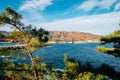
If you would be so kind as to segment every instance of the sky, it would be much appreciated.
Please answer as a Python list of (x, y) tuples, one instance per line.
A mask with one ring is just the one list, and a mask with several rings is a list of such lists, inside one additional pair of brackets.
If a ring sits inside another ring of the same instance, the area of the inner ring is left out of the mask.
[[(120, 24), (120, 0), (0, 0), (0, 14), (6, 7), (10, 6), (19, 13), (22, 14), (23, 17), (22, 22), (26, 24), (26, 25), (30, 24), (34, 25), (38, 28), (42, 27), (43, 28), (49, 31), (66, 31), (86, 32), (94, 34), (103, 35), (108, 34), (118, 29), (120, 29), (119, 22)], [(4, 30), (11, 31), (12, 29), (4, 27), (0, 27), (0, 30)]]

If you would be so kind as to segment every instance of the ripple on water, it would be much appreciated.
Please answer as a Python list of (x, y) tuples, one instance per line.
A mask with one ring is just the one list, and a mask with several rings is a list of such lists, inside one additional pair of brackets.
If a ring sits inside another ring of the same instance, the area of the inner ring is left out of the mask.
[[(69, 56), (70, 57), (75, 59), (83, 63), (88, 62), (89, 62), (94, 65), (97, 66), (98, 66), (103, 63), (108, 64), (114, 67), (115, 67), (116, 70), (120, 71), (120, 60), (119, 58), (115, 58), (114, 56), (106, 54), (101, 53), (97, 51), (96, 50), (96, 46), (100, 45), (98, 44), (100, 43), (87, 43), (85, 44), (81, 43), (79, 44), (53, 44), (49, 45), (52, 47), (48, 47), (42, 48), (35, 52), (34, 56), (36, 55), (41, 57), (45, 62), (51, 62), (53, 63), (53, 67), (55, 68), (59, 68), (63, 69), (64, 67), (64, 54), (68, 54)], [(112, 45), (108, 45), (106, 46), (110, 46)]]

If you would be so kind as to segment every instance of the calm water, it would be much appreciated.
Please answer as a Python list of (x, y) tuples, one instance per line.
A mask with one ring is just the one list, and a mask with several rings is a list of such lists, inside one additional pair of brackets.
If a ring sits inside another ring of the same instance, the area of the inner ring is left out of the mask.
[[(68, 54), (70, 56), (68, 57), (74, 58), (74, 59), (79, 61), (83, 63), (88, 62), (90, 62), (92, 65), (97, 66), (98, 66), (103, 63), (108, 64), (111, 66), (116, 67), (114, 68), (118, 71), (120, 71), (120, 58), (115, 58), (114, 56), (106, 54), (101, 53), (97, 51), (96, 52), (96, 48), (95, 50), (96, 46), (100, 45), (100, 43), (81, 43), (79, 44), (51, 44), (51, 45), (44, 48), (42, 48), (38, 50), (34, 53), (34, 56), (40, 56), (46, 63), (49, 62), (53, 63), (53, 67), (56, 68), (58, 68), (63, 69), (64, 67), (64, 54)], [(24, 63), (22, 62), (29, 63), (30, 61), (31, 60), (27, 60), (30, 58), (25, 58), (23, 57), (24, 55), (22, 57), (17, 60), (16, 61), (15, 56), (12, 60), (13, 62), (17, 62)], [(0, 46), (7, 46), (16, 45), (14, 44), (6, 44), (0, 43)], [(110, 47), (112, 46), (110, 45), (105, 45)]]
[(0, 47), (3, 46), (12, 46), (16, 45), (16, 43), (12, 43), (0, 42)]

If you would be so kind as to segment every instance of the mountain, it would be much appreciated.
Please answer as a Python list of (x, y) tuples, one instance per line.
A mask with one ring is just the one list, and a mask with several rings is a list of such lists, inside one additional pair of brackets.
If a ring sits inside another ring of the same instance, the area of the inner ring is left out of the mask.
[(90, 34), (92, 33), (78, 32), (73, 32), (59, 31), (50, 31), (49, 35), (50, 39), (49, 41), (52, 42), (98, 42), (100, 38), (100, 35)]
[[(77, 43), (82, 42), (98, 42), (100, 38), (100, 35), (90, 34), (92, 33), (78, 32), (74, 32), (60, 31), (49, 31), (49, 42), (53, 43), (60, 42), (64, 43), (67, 42), (65, 43), (77, 42), (75, 43), (79, 42)], [(0, 29), (0, 34), (7, 35), (5, 36), (9, 35), (10, 32), (2, 31)], [(2, 39), (2, 36), (1, 37)]]
[[(9, 32), (0, 30), (0, 41), (1, 39), (6, 38), (4, 37), (9, 35)], [(3, 41), (4, 40), (2, 40), (2, 41)]]
[(7, 35), (11, 32), (9, 32), (0, 30), (0, 34)]

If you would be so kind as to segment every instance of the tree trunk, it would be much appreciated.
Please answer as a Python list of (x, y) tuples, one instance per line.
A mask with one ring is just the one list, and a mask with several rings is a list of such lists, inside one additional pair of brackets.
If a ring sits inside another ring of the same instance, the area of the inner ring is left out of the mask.
[(29, 51), (28, 50), (28, 54), (30, 58), (32, 65), (33, 72), (34, 74), (35, 80), (39, 80), (38, 77), (38, 73), (35, 65), (35, 61), (34, 60), (31, 52)]

